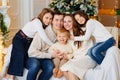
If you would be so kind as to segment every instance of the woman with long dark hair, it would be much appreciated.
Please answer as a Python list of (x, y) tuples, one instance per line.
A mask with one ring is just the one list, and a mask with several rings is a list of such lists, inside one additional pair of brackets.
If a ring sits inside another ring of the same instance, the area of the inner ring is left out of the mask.
[(104, 24), (102, 24), (98, 21), (94, 19), (89, 19), (87, 14), (85, 12), (81, 11), (77, 11), (74, 13), (74, 17), (75, 19), (79, 24), (80, 25), (84, 27), (85, 27), (86, 31), (84, 36), (76, 37), (75, 35), (74, 40), (79, 41), (85, 41), (89, 40), (91, 36), (93, 36), (95, 40), (95, 43), (93, 47), (88, 51), (88, 55), (95, 61), (97, 62), (95, 63), (101, 64), (104, 58), (104, 55), (102, 53), (106, 52), (108, 48), (109, 48), (115, 45), (115, 41), (113, 37), (109, 32), (103, 25)]
[[(83, 79), (86, 72), (89, 68), (93, 68), (95, 65), (94, 61), (87, 55), (87, 52), (90, 47), (92, 47), (93, 43), (93, 42), (91, 39), (87, 41), (76, 41), (72, 40), (68, 42), (72, 45), (73, 49), (73, 58), (68, 61), (67, 63), (63, 64), (63, 66), (61, 68), (62, 72), (63, 70), (64, 75), (67, 80), (80, 80), (78, 79), (82, 80)], [(65, 29), (69, 31), (71, 34), (71, 39), (75, 36), (80, 36), (84, 35), (84, 33), (85, 31), (79, 27), (79, 26), (74, 19), (73, 15), (71, 14), (67, 14), (66, 16), (65, 14), (64, 21), (64, 25)]]

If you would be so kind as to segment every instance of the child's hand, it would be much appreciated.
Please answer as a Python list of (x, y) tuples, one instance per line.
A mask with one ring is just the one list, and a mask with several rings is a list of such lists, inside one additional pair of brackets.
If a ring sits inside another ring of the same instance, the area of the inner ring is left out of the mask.
[(59, 53), (59, 58), (62, 59), (64, 55), (64, 53), (62, 52)]
[(68, 60), (67, 54), (64, 54), (63, 56), (63, 60), (64, 59)]
[(60, 59), (63, 58), (63, 53), (59, 51), (57, 54)]
[(58, 50), (53, 50), (52, 56), (53, 58), (58, 57), (59, 59), (59, 55), (57, 55), (61, 52)]

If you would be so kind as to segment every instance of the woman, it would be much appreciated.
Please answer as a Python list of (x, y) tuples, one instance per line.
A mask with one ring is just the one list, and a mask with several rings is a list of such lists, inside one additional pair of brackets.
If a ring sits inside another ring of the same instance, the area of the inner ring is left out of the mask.
[(98, 21), (93, 19), (89, 19), (87, 14), (82, 11), (77, 11), (74, 13), (74, 17), (76, 21), (77, 21), (79, 25), (85, 27), (86, 29), (85, 35), (84, 36), (74, 37), (74, 40), (81, 41), (85, 41), (89, 40), (91, 36), (93, 36), (95, 40), (95, 43), (93, 47), (89, 49), (91, 50), (88, 51), (88, 54), (96, 63), (101, 64), (104, 58), (104, 57), (103, 53), (107, 51), (107, 49), (108, 49), (113, 46), (115, 45), (115, 41), (113, 37), (105, 27)]
[[(87, 54), (88, 49), (93, 45), (93, 43), (91, 39), (90, 40), (82, 42), (78, 41), (71, 41), (70, 43), (73, 47), (74, 51), (73, 56), (73, 58), (71, 59), (61, 67), (61, 70), (64, 71), (64, 74), (67, 80), (80, 80), (78, 79), (82, 80), (83, 79), (86, 72), (89, 68), (93, 68), (95, 65), (95, 63)], [(77, 36), (84, 35), (84, 31), (81, 29), (78, 28), (80, 27), (75, 27), (78, 25), (75, 25), (76, 23), (72, 15), (66, 15), (64, 18), (64, 27), (71, 32), (73, 33), (70, 33)]]
[[(11, 75), (11, 79), (13, 79), (13, 75), (16, 76), (22, 76), (23, 74), (23, 70), (25, 66), (26, 61), (28, 57), (28, 53), (27, 52), (29, 47), (36, 32), (39, 32), (41, 34), (42, 32), (43, 36), (47, 36), (46, 35), (44, 31), (45, 28), (50, 24), (51, 24), (52, 19), (54, 14), (53, 11), (48, 8), (44, 8), (40, 14), (39, 13), (38, 17), (35, 18), (31, 21), (26, 24), (22, 29), (17, 32), (13, 39), (12, 44), (13, 45), (11, 55), (10, 63), (8, 69), (8, 74)], [(53, 43), (46, 37), (43, 38), (43, 39), (48, 41), (51, 45)]]

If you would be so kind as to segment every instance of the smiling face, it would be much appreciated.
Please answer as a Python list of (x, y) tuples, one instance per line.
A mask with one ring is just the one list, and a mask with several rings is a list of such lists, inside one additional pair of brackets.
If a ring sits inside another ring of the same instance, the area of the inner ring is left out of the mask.
[(55, 13), (52, 21), (52, 28), (55, 34), (57, 33), (57, 31), (61, 29), (62, 27), (63, 29), (63, 21), (64, 15), (60, 13)]
[(73, 25), (73, 21), (71, 17), (69, 16), (65, 16), (64, 19), (64, 27), (65, 29), (70, 31), (71, 30), (72, 30)]
[(53, 28), (57, 30), (61, 29), (63, 26), (63, 17), (65, 16), (61, 15), (54, 15), (54, 17), (52, 23)]
[(46, 13), (43, 17), (43, 22), (46, 26), (47, 25), (51, 24), (53, 16), (51, 13)]
[(63, 33), (59, 33), (57, 34), (57, 38), (58, 42), (62, 44), (66, 44), (68, 39), (69, 39), (68, 35), (64, 32)]
[(84, 17), (79, 15), (80, 14), (76, 14), (74, 17), (76, 21), (80, 24), (84, 24), (86, 20), (85, 19)]

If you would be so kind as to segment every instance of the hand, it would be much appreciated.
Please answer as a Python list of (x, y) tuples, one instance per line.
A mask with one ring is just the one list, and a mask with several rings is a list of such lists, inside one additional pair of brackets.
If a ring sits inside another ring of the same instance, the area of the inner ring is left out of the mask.
[(59, 55), (57, 55), (61, 52), (58, 50), (53, 50), (52, 57), (53, 58), (57, 57), (58, 59), (59, 57)]
[(64, 59), (68, 60), (67, 54), (64, 54), (63, 56), (63, 60)]
[(62, 59), (64, 55), (63, 51), (62, 53), (61, 51), (58, 55), (60, 59)]

